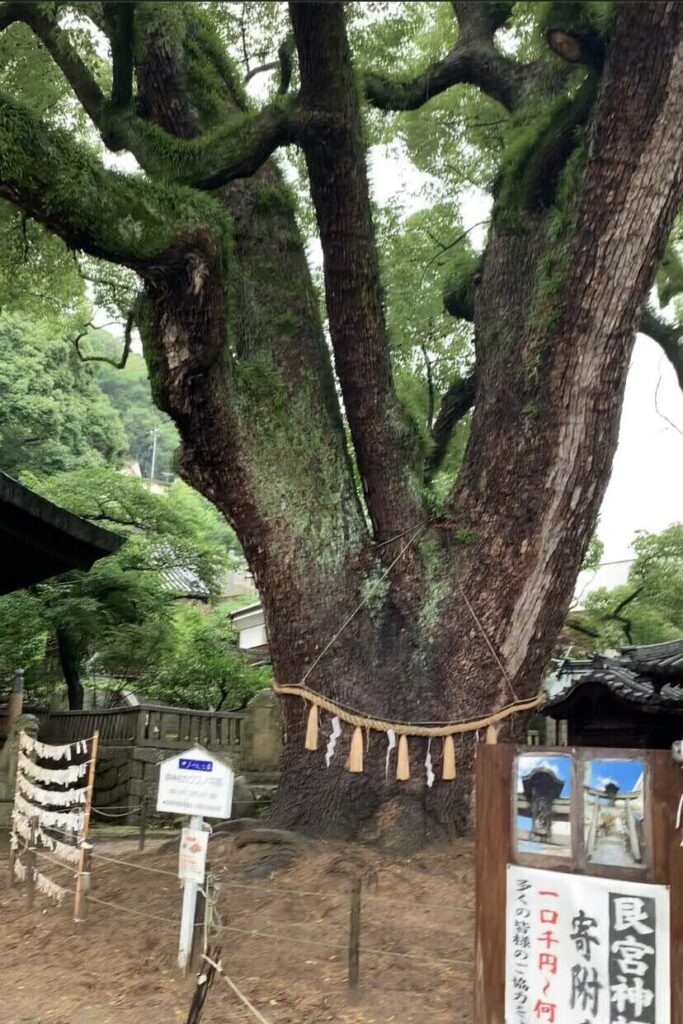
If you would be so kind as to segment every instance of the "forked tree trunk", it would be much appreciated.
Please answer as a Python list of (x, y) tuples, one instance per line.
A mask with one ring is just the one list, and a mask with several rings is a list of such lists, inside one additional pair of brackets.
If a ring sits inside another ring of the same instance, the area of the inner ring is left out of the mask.
[[(508, 168), (501, 181), (473, 307), (477, 357), (475, 409), (463, 468), (446, 508), (434, 515), (422, 497), (423, 472), (413, 431), (394, 394), (367, 186), (360, 111), (341, 4), (290, 4), (301, 77), (299, 140), (305, 152), (324, 252), (326, 295), (336, 375), (332, 369), (294, 211), (274, 162), (214, 192), (216, 225), (194, 210), (173, 246), (151, 259), (130, 260), (145, 281), (139, 323), (156, 401), (176, 420), (182, 439), (181, 474), (220, 508), (236, 530), (263, 597), (274, 669), (280, 683), (306, 685), (370, 716), (396, 722), (445, 722), (486, 714), (538, 690), (601, 504), (616, 444), (623, 392), (636, 325), (683, 190), (683, 20), (681, 3), (621, 3), (588, 125), (573, 124), (562, 137), (533, 140), (526, 168)], [(394, 760), (386, 772), (386, 736), (370, 732), (361, 775), (345, 770), (351, 731), (346, 728), (329, 769), (323, 754), (330, 716), (323, 714), (320, 750), (304, 750), (305, 704), (286, 696), (282, 781), (271, 815), (275, 822), (322, 836), (373, 838), (406, 848), (462, 830), (468, 823), (474, 735), (458, 742), (456, 782), (440, 781), (441, 744), (431, 744), (437, 782), (425, 787), (426, 740), (411, 741), (411, 779), (397, 783)], [(141, 115), (183, 140), (215, 127), (240, 106), (231, 79), (190, 5), (166, 27), (163, 5), (136, 5), (138, 108)], [(51, 225), (51, 208), (42, 209), (32, 173), (28, 182), (5, 193)], [(340, 386), (358, 467), (351, 465), (337, 395)], [(213, 91), (211, 104), (191, 95), (205, 73)], [(69, 237), (100, 254), (84, 230)], [(483, 10), (477, 5), (455, 4), (464, 19)], [(484, 64), (495, 75), (490, 38)], [(512, 92), (523, 93), (521, 68)]]

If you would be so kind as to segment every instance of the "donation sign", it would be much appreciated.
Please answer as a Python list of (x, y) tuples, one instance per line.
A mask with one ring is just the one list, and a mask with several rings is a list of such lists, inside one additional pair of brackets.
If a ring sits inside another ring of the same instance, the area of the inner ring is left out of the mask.
[(182, 881), (193, 882), (201, 886), (204, 882), (209, 833), (201, 829), (190, 828), (183, 828), (179, 852), (179, 859), (178, 876)]
[(159, 781), (156, 807), (157, 811), (184, 815), (226, 819), (231, 815), (234, 775), (233, 769), (202, 747), (196, 747), (165, 760), (160, 765)]
[(627, 882), (507, 865), (505, 1024), (670, 1024), (669, 915), (669, 894), (666, 886)]

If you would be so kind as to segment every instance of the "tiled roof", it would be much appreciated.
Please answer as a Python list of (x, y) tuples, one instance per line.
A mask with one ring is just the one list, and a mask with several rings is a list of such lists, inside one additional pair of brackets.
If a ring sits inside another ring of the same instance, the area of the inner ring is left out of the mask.
[(676, 640), (658, 644), (643, 646), (629, 646), (621, 649), (622, 658), (628, 665), (638, 672), (678, 681), (683, 681), (683, 638)]
[(653, 709), (662, 710), (666, 709), (683, 713), (683, 685), (679, 686), (669, 682), (665, 682), (660, 678), (655, 680), (635, 671), (627, 665), (614, 659), (597, 656), (590, 661), (573, 664), (567, 661), (556, 674), (559, 681), (566, 680), (566, 685), (545, 704), (544, 711), (548, 711), (560, 705), (580, 688), (589, 685), (601, 685), (621, 699)]
[(168, 592), (182, 597), (206, 600), (210, 595), (209, 588), (192, 569), (181, 567), (160, 569), (160, 574), (164, 589)]

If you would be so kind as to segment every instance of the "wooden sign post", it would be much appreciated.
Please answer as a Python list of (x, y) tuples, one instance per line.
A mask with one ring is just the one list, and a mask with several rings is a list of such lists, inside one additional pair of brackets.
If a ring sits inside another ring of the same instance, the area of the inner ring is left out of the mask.
[[(683, 773), (668, 751), (573, 748), (543, 749), (481, 744), (476, 752), (476, 921), (475, 1024), (534, 1024), (538, 1021), (588, 1019), (597, 1024), (610, 1024), (621, 1019), (658, 1024), (679, 1024), (683, 1019), (683, 855), (675, 819), (683, 785)], [(631, 973), (617, 957), (625, 940), (638, 939), (638, 962)], [(590, 961), (577, 943), (581, 922), (591, 929), (588, 940), (595, 954)], [(616, 766), (612, 777), (591, 778), (594, 765), (609, 774), (611, 764)], [(640, 1009), (629, 1004), (640, 993)], [(567, 769), (557, 772), (558, 762), (565, 762)], [(623, 767), (633, 766), (629, 780)]]

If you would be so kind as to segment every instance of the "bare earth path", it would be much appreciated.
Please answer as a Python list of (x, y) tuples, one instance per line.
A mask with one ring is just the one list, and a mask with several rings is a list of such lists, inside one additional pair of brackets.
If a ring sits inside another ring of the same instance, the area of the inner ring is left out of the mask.
[[(222, 964), (271, 1024), (378, 1024), (396, 1020), (402, 1024), (470, 1024), (471, 1010), (474, 887), (471, 844), (465, 840), (402, 862), (358, 847), (315, 843), (293, 863), (258, 876), (273, 848), (235, 849), (231, 839), (218, 837), (210, 843), (210, 859), (221, 886), (218, 909), (224, 930), (214, 941), (222, 946)], [(131, 842), (97, 842), (96, 854), (130, 861), (134, 868), (95, 859), (93, 869), (93, 898), (116, 906), (93, 903), (86, 930), (74, 936), (69, 908), (57, 909), (39, 895), (34, 912), (26, 913), (22, 889), (8, 889), (6, 860), (0, 866), (0, 1020), (11, 1024), (185, 1024), (195, 978), (182, 979), (175, 968), (181, 895), (176, 877), (176, 844), (154, 847), (139, 855)], [(358, 869), (359, 859), (374, 880), (365, 886), (362, 913), (361, 994), (357, 1004), (349, 1003), (346, 992), (346, 955), (349, 909), (349, 871)], [(254, 1021), (220, 978), (209, 995), (202, 1024)], [(69, 873), (43, 861), (40, 869), (65, 885), (73, 886)]]

